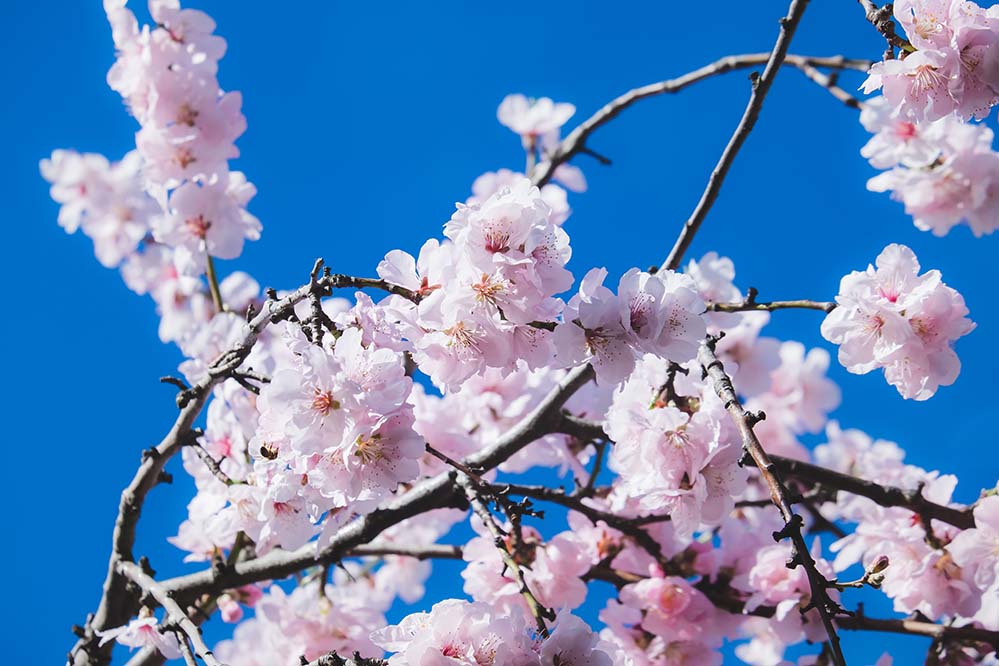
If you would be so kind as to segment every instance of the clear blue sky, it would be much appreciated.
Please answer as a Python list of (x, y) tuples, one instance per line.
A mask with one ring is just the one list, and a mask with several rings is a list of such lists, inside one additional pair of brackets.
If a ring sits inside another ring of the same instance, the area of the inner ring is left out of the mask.
[[(726, 54), (770, 50), (786, 0), (714, 3), (561, 1), (345, 3), (204, 1), (188, 3), (213, 14), (230, 46), (219, 73), (224, 88), (243, 91), (249, 129), (238, 143), (243, 155), (236, 163), (260, 189), (250, 209), (264, 222), (264, 237), (220, 270), (247, 269), (264, 285), (285, 288), (303, 283), (314, 258), (321, 254), (336, 271), (368, 275), (389, 248), (415, 249), (436, 235), (477, 174), (501, 167), (522, 168), (520, 141), (495, 121), (495, 108), (505, 93), (518, 92), (576, 103), (579, 121), (628, 88), (680, 74)], [(59, 663), (72, 643), (69, 624), (82, 622), (98, 601), (119, 493), (135, 470), (141, 450), (157, 442), (174, 418), (173, 391), (156, 380), (175, 371), (180, 354), (158, 340), (152, 302), (127, 291), (117, 274), (96, 263), (88, 238), (63, 234), (36, 163), (54, 148), (70, 147), (118, 158), (134, 145), (135, 124), (104, 79), (114, 53), (100, 1), (38, 0), (9, 4), (0, 49), (5, 141), (1, 166), (7, 238), (0, 267), (7, 307), (1, 334), (6, 357), (3, 442), (10, 456), (2, 468), (9, 522), (3, 531), (5, 656), (9, 663)], [(945, 281), (963, 293), (979, 328), (957, 346), (965, 366), (957, 383), (925, 403), (904, 402), (878, 375), (852, 376), (837, 366), (831, 373), (844, 389), (843, 406), (833, 415), (844, 424), (903, 444), (912, 463), (958, 473), (966, 501), (997, 481), (994, 393), (999, 365), (993, 346), (999, 324), (993, 279), (986, 279), (999, 238), (973, 239), (964, 226), (941, 239), (916, 230), (897, 204), (864, 188), (873, 171), (858, 154), (866, 136), (856, 116), (794, 70), (779, 76), (756, 130), (741, 153), (691, 255), (714, 249), (735, 259), (740, 286), (757, 286), (763, 298), (832, 298), (842, 274), (866, 266), (889, 241), (909, 244), (927, 268), (941, 268)], [(750, 88), (744, 71), (706, 82), (678, 96), (646, 100), (594, 136), (591, 146), (615, 160), (611, 168), (581, 157), (591, 191), (572, 198), (573, 271), (580, 277), (591, 266), (606, 266), (612, 275), (663, 260), (743, 109)], [(850, 0), (814, 0), (792, 45), (793, 53), (879, 57), (884, 44)], [(153, 491), (140, 526), (138, 550), (165, 576), (182, 572), (181, 553), (164, 542), (183, 518), (192, 488), (180, 481)], [(845, 636), (851, 664), (872, 663), (885, 645), (898, 646), (899, 664), (917, 659), (924, 641), (855, 634)], [(822, 346), (816, 312), (777, 313), (771, 333)], [(432, 594), (460, 584), (456, 569), (441, 567)]]

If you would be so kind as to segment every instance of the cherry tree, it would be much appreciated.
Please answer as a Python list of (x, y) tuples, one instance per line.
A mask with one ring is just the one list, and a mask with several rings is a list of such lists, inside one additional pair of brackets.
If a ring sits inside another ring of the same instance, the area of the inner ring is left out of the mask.
[[(953, 502), (956, 477), (906, 464), (901, 447), (830, 420), (841, 391), (827, 376), (829, 353), (763, 334), (769, 319), (786, 309), (816, 310), (816, 325), (850, 373), (879, 373), (905, 399), (923, 401), (957, 380), (961, 366), (954, 343), (975, 328), (961, 294), (905, 246), (894, 243), (841, 280), (839, 292), (822, 300), (759, 300), (756, 289), (737, 286), (734, 262), (716, 253), (687, 257), (777, 77), (796, 69), (858, 116), (872, 136), (859, 152), (880, 172), (867, 186), (902, 203), (918, 228), (940, 236), (965, 223), (977, 237), (999, 228), (999, 156), (984, 120), (999, 101), (999, 9), (957, 0), (905, 0), (884, 7), (862, 0), (858, 16), (885, 37), (881, 61), (795, 54), (789, 50), (808, 1), (792, 1), (769, 53), (727, 56), (682, 76), (628, 91), (576, 125), (573, 104), (511, 94), (498, 105), (497, 120), (518, 136), (527, 158), (523, 173), (507, 169), (480, 175), (438, 235), (417, 248), (387, 248), (372, 277), (341, 274), (318, 258), (292, 290), (265, 289), (244, 271), (219, 276), (214, 259), (238, 259), (246, 242), (260, 240), (263, 225), (249, 210), (256, 188), (229, 165), (246, 125), (239, 92), (221, 90), (216, 75), (227, 46), (210, 17), (175, 0), (149, 0), (152, 25), (141, 25), (124, 0), (104, 0), (117, 58), (107, 77), (139, 125), (134, 150), (118, 160), (59, 149), (41, 163), (64, 228), (91, 237), (97, 259), (155, 302), (162, 342), (176, 344), (187, 359), (167, 382), (177, 387), (175, 424), (143, 457), (121, 500), (99, 604), (81, 627), (67, 662), (75, 666), (110, 664), (115, 643), (133, 649), (114, 653), (136, 666), (183, 658), (188, 665), (584, 665), (721, 664), (723, 649), (759, 666), (784, 664), (786, 649), (797, 645), (798, 664), (844, 664), (844, 633), (883, 632), (930, 637), (930, 664), (999, 663), (999, 495), (988, 487), (971, 506)], [(589, 146), (592, 135), (642, 98), (676, 92), (734, 69), (757, 69), (742, 117), (662, 265), (612, 276), (602, 266), (571, 273), (570, 201), (588, 187), (577, 156), (610, 162)], [(168, 539), (199, 572), (162, 579), (134, 547), (142, 505), (176, 455), (196, 483), (187, 518)], [(385, 615), (397, 600), (419, 604), (435, 558), (464, 561), (463, 586), (448, 599), (390, 625)], [(592, 627), (577, 615), (596, 580), (617, 589)], [(869, 588), (892, 602), (895, 616), (871, 617), (853, 600), (854, 588)], [(231, 638), (209, 646), (199, 625), (213, 618), (234, 625)], [(863, 100), (837, 85), (841, 70), (867, 71)], [(456, 544), (453, 528), (467, 522), (476, 536)], [(546, 504), (567, 509), (565, 521), (544, 518)], [(822, 434), (825, 443), (808, 450), (800, 439)]]

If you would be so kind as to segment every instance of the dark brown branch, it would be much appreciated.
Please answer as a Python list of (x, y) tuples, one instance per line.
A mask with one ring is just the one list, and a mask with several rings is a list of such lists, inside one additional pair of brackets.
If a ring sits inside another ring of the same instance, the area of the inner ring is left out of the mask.
[(389, 556), (397, 556), (412, 557), (420, 560), (435, 559), (462, 559), (463, 554), (461, 546), (454, 545), (432, 544), (421, 546), (407, 546), (388, 543), (384, 545), (360, 545), (350, 550), (348, 557), (365, 557), (374, 556), (378, 557)]
[[(902, 507), (910, 510), (927, 520), (938, 520), (962, 529), (974, 528), (975, 524), (972, 507), (957, 508), (939, 504), (928, 500), (915, 490), (907, 490), (897, 487), (884, 485), (796, 459), (771, 454), (769, 458), (781, 475), (820, 485), (826, 488), (866, 497), (883, 507)], [(603, 439), (607, 437), (600, 424), (575, 417), (574, 428), (584, 428), (595, 439)], [(645, 516), (633, 519), (637, 525), (664, 520), (669, 517)], [(737, 502), (736, 507), (761, 506), (759, 501)]]
[(898, 487), (886, 486), (805, 462), (780, 456), (770, 456), (771, 461), (783, 476), (796, 478), (868, 498), (883, 507), (902, 507), (928, 519), (938, 520), (962, 529), (975, 528), (973, 512), (971, 508), (955, 508), (935, 503), (924, 498), (921, 492), (904, 490)]
[(528, 497), (561, 505), (571, 509), (589, 518), (592, 522), (603, 521), (609, 526), (618, 530), (632, 539), (658, 561), (662, 560), (661, 547), (650, 534), (636, 525), (636, 519), (631, 519), (597, 509), (583, 502), (580, 498), (567, 494), (564, 490), (546, 487), (503, 483), (490, 486), (499, 495), (511, 494)]
[(220, 465), (220, 461), (214, 459), (204, 447), (193, 438), (187, 445), (192, 450), (193, 450), (206, 466), (218, 480), (228, 486), (246, 483), (242, 481), (235, 481), (222, 470)]
[(714, 352), (714, 341), (710, 339), (701, 343), (698, 354), (698, 360), (740, 433), (745, 451), (751, 456), (768, 488), (772, 502), (778, 509), (785, 524), (782, 530), (774, 534), (775, 540), (790, 539), (792, 544), (792, 562), (803, 567), (807, 575), (811, 594), (809, 606), (817, 610), (828, 636), (833, 662), (838, 666), (846, 666), (833, 618), (843, 610), (828, 594), (829, 582), (819, 571), (805, 541), (802, 530), (803, 520), (791, 507), (789, 493), (781, 481), (776, 467), (760, 443), (753, 430), (754, 419), (750, 418), (739, 400), (731, 381)]
[(845, 90), (837, 85), (837, 78), (836, 73), (828, 74), (824, 73), (812, 66), (806, 64), (798, 68), (802, 73), (812, 81), (825, 89), (833, 96), (849, 108), (859, 110), (863, 107), (861, 101)]
[[(623, 111), (640, 100), (658, 95), (675, 93), (703, 80), (730, 72), (766, 64), (771, 59), (771, 53), (759, 53), (728, 56), (679, 77), (632, 89), (611, 101), (574, 129), (530, 174), (534, 183), (540, 186), (548, 182), (557, 167), (581, 153), (594, 155), (585, 143), (595, 131), (615, 118)], [(842, 56), (818, 57), (787, 55), (782, 65), (800, 68), (806, 66), (865, 71), (873, 64), (867, 60), (848, 59)]]
[(725, 178), (739, 151), (755, 125), (766, 97), (787, 54), (788, 47), (809, 0), (792, 0), (787, 16), (781, 20), (779, 35), (762, 74), (752, 78), (753, 88), (748, 104), (737, 127), (710, 176), (706, 187), (695, 209), (684, 225), (678, 238), (662, 266), (670, 271), (679, 267), (684, 255), (718, 196)]
[(837, 618), (836, 622), (841, 629), (853, 631), (870, 631), (925, 636), (941, 641), (974, 642), (988, 644), (994, 650), (999, 650), (999, 632), (972, 626), (956, 626), (904, 619), (886, 619), (870, 618), (858, 613), (857, 615)]

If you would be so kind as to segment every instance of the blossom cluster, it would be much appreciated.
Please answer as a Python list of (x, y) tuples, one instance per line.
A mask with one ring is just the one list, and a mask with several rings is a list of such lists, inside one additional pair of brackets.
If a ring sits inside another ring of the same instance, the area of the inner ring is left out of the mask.
[(964, 220), (975, 236), (990, 234), (999, 228), (999, 153), (992, 149), (993, 131), (983, 124), (966, 123), (952, 115), (933, 121), (914, 122), (910, 119), (892, 113), (889, 105), (883, 97), (875, 97), (865, 101), (861, 115), (863, 126), (874, 135), (861, 151), (874, 167), (887, 170), (869, 180), (868, 189), (877, 192), (890, 192), (893, 199), (902, 202), (918, 228), (942, 237)]
[(854, 271), (842, 279), (835, 309), (823, 321), (821, 329), (824, 337), (839, 346), (839, 361), (851, 372), (861, 374), (880, 368), (884, 369), (886, 379), (905, 398), (924, 400), (932, 396), (939, 387), (953, 384), (960, 370), (960, 362), (952, 346), (954, 342), (974, 329), (963, 298), (957, 291), (943, 283), (939, 271), (934, 270), (919, 274), (920, 266), (913, 252), (906, 246), (894, 244), (887, 247), (865, 271)]
[(903, 117), (918, 121), (939, 119), (954, 113), (965, 119), (972, 117), (982, 120), (999, 100), (999, 16), (994, 7), (985, 9), (967, 0), (902, 0), (893, 4), (894, 19), (902, 26), (910, 44), (901, 57), (883, 61), (872, 66), (864, 86), (865, 93), (881, 88), (893, 110)]
[(165, 214), (158, 217), (152, 231), (156, 240), (177, 250), (177, 262), (187, 274), (198, 275), (206, 270), (207, 255), (229, 260), (240, 255), (244, 240), (259, 238), (260, 223), (244, 209), (256, 190), (240, 172), (230, 172), (227, 161), (239, 155), (234, 141), (245, 131), (246, 121), (241, 112), (241, 93), (221, 91), (216, 77), (218, 65), (226, 50), (226, 41), (214, 34), (215, 22), (201, 11), (181, 8), (178, 0), (150, 0), (149, 11), (156, 26), (140, 28), (134, 14), (125, 7), (125, 0), (104, 0), (118, 57), (108, 74), (108, 84), (121, 95), (141, 127), (136, 136), (137, 149), (143, 160), (147, 186), (164, 208)]

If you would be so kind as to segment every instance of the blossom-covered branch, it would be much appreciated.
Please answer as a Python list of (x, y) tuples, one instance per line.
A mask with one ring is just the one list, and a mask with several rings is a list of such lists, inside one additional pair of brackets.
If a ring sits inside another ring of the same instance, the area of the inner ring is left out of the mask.
[(805, 541), (802, 530), (804, 520), (793, 511), (789, 493), (779, 477), (776, 467), (767, 454), (753, 429), (758, 417), (744, 410), (722, 363), (715, 354), (715, 342), (709, 339), (701, 344), (698, 354), (698, 361), (712, 381), (717, 395), (724, 401), (726, 410), (730, 413), (740, 432), (745, 450), (755, 463), (769, 490), (771, 500), (778, 509), (784, 522), (784, 528), (774, 534), (774, 540), (790, 539), (793, 545), (789, 564), (805, 568), (811, 592), (809, 607), (817, 609), (827, 633), (833, 661), (837, 666), (846, 666), (835, 627), (834, 618), (843, 608), (829, 596), (830, 582), (820, 573)]

